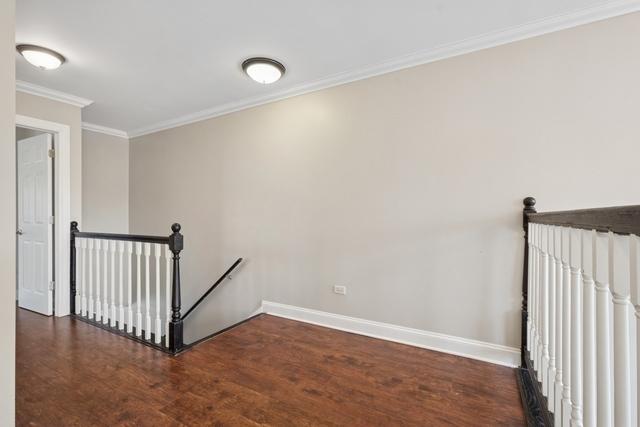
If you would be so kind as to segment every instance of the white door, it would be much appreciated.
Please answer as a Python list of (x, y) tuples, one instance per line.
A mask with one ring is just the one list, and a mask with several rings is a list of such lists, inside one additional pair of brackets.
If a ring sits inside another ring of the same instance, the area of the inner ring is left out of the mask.
[(44, 134), (18, 141), (17, 148), (18, 169), (17, 188), (18, 285), (18, 306), (47, 315), (53, 314), (53, 290), (52, 199), (52, 159), (48, 156), (52, 143), (52, 137), (48, 134)]

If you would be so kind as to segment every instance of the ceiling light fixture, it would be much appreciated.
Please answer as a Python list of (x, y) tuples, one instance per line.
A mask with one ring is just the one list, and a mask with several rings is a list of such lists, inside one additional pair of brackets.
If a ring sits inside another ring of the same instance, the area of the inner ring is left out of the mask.
[(242, 68), (245, 73), (256, 82), (263, 84), (270, 84), (276, 82), (284, 75), (285, 71), (284, 65), (277, 61), (272, 59), (260, 57), (256, 57), (245, 60), (242, 64)]
[(60, 54), (52, 50), (39, 46), (24, 44), (16, 46), (17, 50), (28, 62), (37, 67), (44, 70), (51, 70), (56, 69), (65, 62), (65, 58)]

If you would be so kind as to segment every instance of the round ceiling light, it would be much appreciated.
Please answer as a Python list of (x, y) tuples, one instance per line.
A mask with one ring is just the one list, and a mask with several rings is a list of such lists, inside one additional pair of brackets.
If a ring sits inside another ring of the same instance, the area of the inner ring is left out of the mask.
[(263, 84), (270, 84), (279, 80), (285, 74), (285, 67), (280, 62), (267, 58), (258, 57), (245, 60), (242, 64), (242, 68), (245, 73), (256, 82)]
[(16, 47), (17, 50), (28, 62), (37, 67), (44, 70), (52, 70), (57, 68), (65, 62), (65, 58), (60, 54), (52, 50), (38, 46), (26, 44), (21, 44)]

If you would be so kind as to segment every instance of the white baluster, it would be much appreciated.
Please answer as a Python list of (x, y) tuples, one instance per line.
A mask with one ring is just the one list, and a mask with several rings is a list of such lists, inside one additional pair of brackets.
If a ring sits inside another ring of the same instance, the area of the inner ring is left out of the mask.
[(544, 315), (544, 281), (543, 260), (542, 241), (543, 225), (539, 224), (537, 227), (537, 237), (536, 235), (538, 249), (537, 262), (537, 329), (538, 333), (537, 356), (538, 361), (537, 376), (541, 383), (543, 367), (544, 327), (543, 317)]
[(586, 427), (597, 427), (596, 411), (597, 403), (596, 397), (597, 395), (596, 388), (596, 329), (595, 294), (594, 271), (594, 247), (595, 231), (582, 231), (582, 239), (583, 297), (583, 400), (583, 422)]
[(150, 251), (151, 251), (149, 242), (144, 244), (145, 268), (145, 339), (148, 340), (151, 338), (151, 329), (152, 329), (150, 313)]
[(610, 234), (611, 247), (610, 257), (611, 259), (610, 282), (612, 294), (614, 327), (613, 332), (614, 380), (614, 426), (631, 426), (631, 383), (630, 346), (629, 342), (630, 338), (630, 257), (629, 236)]
[[(630, 344), (629, 342), (631, 353), (630, 352), (631, 373), (630, 377), (631, 387), (631, 394), (630, 398), (631, 406), (631, 415), (632, 425), (637, 426), (638, 414), (638, 408), (637, 404), (638, 396), (638, 384), (637, 380), (638, 374), (638, 366), (636, 363), (638, 355), (638, 345), (637, 336), (638, 332), (636, 327), (635, 310), (632, 302), (630, 302), (629, 314), (630, 336)], [(634, 240), (637, 236), (633, 236)]]
[(564, 304), (563, 300), (564, 286), (564, 270), (562, 260), (562, 233), (563, 228), (555, 226), (554, 229), (554, 251), (556, 278), (555, 282), (556, 288), (555, 308), (556, 312), (555, 318), (556, 326), (555, 338), (556, 368), (555, 385), (554, 396), (555, 400), (554, 405), (554, 425), (558, 427), (562, 425), (562, 393), (564, 388), (563, 383), (563, 337), (563, 310)]
[(124, 286), (124, 277), (123, 279), (124, 271), (123, 257), (124, 253), (124, 242), (119, 240), (118, 245), (118, 253), (119, 261), (118, 265), (119, 275), (119, 281), (118, 298), (119, 302), (118, 309), (118, 327), (120, 330), (124, 330), (125, 324), (123, 300), (124, 302), (124, 294), (123, 290)]
[(571, 365), (572, 361), (571, 356), (571, 306), (572, 302), (571, 287), (570, 258), (570, 228), (562, 227), (562, 251), (563, 273), (563, 305), (562, 309), (563, 325), (562, 337), (563, 369), (562, 416), (562, 426), (570, 426), (571, 406)]
[(93, 286), (93, 239), (87, 239), (87, 245), (88, 281), (87, 285), (88, 289), (88, 317), (93, 320), (94, 314)]
[(132, 299), (133, 271), (132, 267), (132, 263), (133, 243), (129, 241), (126, 245), (128, 270), (127, 293), (127, 332), (132, 334), (133, 328), (133, 322)]
[(116, 309), (115, 278), (115, 259), (116, 245), (116, 241), (109, 241), (110, 259), (110, 292), (111, 300), (110, 309), (111, 307), (110, 314), (109, 324), (112, 328), (116, 326), (116, 315), (117, 307)]
[(101, 259), (100, 255), (101, 249), (101, 239), (96, 239), (94, 243), (95, 251), (95, 258), (96, 270), (95, 274), (96, 282), (96, 294), (95, 311), (96, 313), (95, 320), (100, 323), (102, 316), (101, 290), (101, 278), (100, 271)]
[(76, 287), (75, 306), (75, 310), (76, 314), (81, 314), (82, 309), (81, 302), (82, 276), (82, 256), (81, 239), (76, 237), (75, 241), (76, 255)]
[(540, 272), (541, 302), (540, 300), (541, 312), (542, 351), (541, 360), (541, 371), (539, 377), (542, 387), (543, 396), (548, 396), (548, 377), (549, 357), (548, 348), (549, 332), (548, 328), (549, 324), (549, 305), (548, 292), (549, 288), (548, 284), (549, 280), (548, 258), (548, 226), (541, 224), (540, 231), (540, 238), (541, 256), (540, 261), (541, 265)]
[(597, 386), (597, 427), (611, 427), (613, 422), (612, 411), (611, 352), (611, 338), (610, 331), (611, 327), (610, 310), (611, 299), (609, 289), (609, 234), (597, 232), (595, 239), (595, 256), (594, 271), (596, 294), (596, 364)]
[(81, 293), (81, 316), (87, 316), (87, 299), (86, 295), (87, 279), (87, 265), (86, 261), (87, 257), (87, 250), (86, 252), (87, 243), (86, 239), (82, 238), (81, 241), (82, 263), (82, 270)]
[(108, 259), (109, 241), (105, 239), (102, 243), (103, 257), (103, 304), (102, 308), (103, 310), (102, 321), (104, 325), (108, 323), (110, 309), (108, 301)]
[(635, 383), (636, 395), (636, 425), (640, 425), (640, 414), (638, 414), (638, 408), (640, 408), (640, 391), (638, 388), (640, 384), (640, 348), (637, 347), (640, 345), (640, 237), (631, 234), (630, 250), (631, 254), (631, 260), (630, 267), (631, 271), (630, 278), (630, 285), (631, 301), (634, 307), (635, 314), (634, 318), (636, 326), (636, 379)]
[(533, 326), (532, 333), (533, 331), (532, 358), (534, 370), (538, 371), (539, 367), (539, 358), (538, 358), (540, 346), (539, 335), (539, 257), (538, 238), (539, 224), (533, 224), (533, 262), (533, 308), (532, 312), (533, 320)]
[(582, 363), (583, 359), (582, 348), (582, 272), (581, 264), (582, 260), (582, 231), (577, 229), (572, 229), (570, 235), (570, 259), (571, 281), (571, 325), (570, 323), (571, 332), (571, 426), (582, 426)]
[(556, 309), (555, 305), (556, 295), (556, 273), (555, 250), (555, 234), (553, 225), (547, 228), (548, 235), (547, 238), (547, 249), (549, 254), (548, 261), (548, 317), (549, 321), (548, 328), (549, 337), (548, 341), (549, 349), (549, 367), (547, 379), (548, 385), (548, 409), (553, 412), (555, 405), (555, 386), (556, 364), (556, 343), (555, 339), (556, 331)]
[(165, 244), (165, 269), (166, 291), (166, 310), (165, 333), (165, 346), (169, 348), (169, 324), (171, 316), (171, 252), (169, 246)]
[(142, 285), (141, 278), (141, 271), (142, 267), (141, 265), (142, 243), (136, 242), (135, 249), (136, 247), (136, 285), (137, 289), (136, 312), (136, 336), (142, 336), (142, 321), (141, 306), (142, 302), (141, 297), (141, 289)]
[(538, 224), (537, 226), (536, 239), (537, 253), (536, 262), (537, 266), (536, 271), (537, 301), (536, 300), (537, 312), (537, 346), (536, 350), (537, 366), (537, 374), (538, 380), (541, 380), (543, 353), (543, 274), (543, 260), (541, 244), (542, 225)]
[(162, 330), (161, 325), (162, 323), (160, 315), (161, 299), (162, 299), (160, 287), (161, 280), (160, 273), (160, 262), (162, 247), (162, 245), (156, 243), (154, 244), (155, 248), (155, 279), (156, 284), (155, 297), (156, 301), (155, 308), (155, 331), (154, 342), (158, 345), (161, 341)]
[[(527, 234), (528, 238), (527, 242), (528, 246), (528, 267), (527, 290), (527, 308), (528, 312), (527, 321), (527, 349), (529, 352), (530, 357), (533, 345), (532, 347), (532, 327), (533, 297), (533, 247), (532, 242), (533, 224), (529, 222)], [(169, 251), (168, 246), (166, 251)]]

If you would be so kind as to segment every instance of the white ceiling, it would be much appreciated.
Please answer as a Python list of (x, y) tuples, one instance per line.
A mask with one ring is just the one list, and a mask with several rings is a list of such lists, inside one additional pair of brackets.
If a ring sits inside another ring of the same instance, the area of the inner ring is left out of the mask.
[[(637, 7), (638, 1), (570, 0), (369, 0), (181, 0), (128, 1), (120, 0), (17, 0), (16, 42), (42, 45), (60, 51), (69, 61), (56, 71), (41, 71), (31, 66), (20, 56), (17, 60), (17, 79), (93, 100), (83, 113), (84, 121), (137, 134), (242, 108), (285, 96), (332, 85), (507, 41), (621, 13), (630, 7)], [(240, 63), (250, 56), (269, 56), (281, 61), (288, 68), (285, 77), (275, 85), (261, 86), (241, 73)]]

